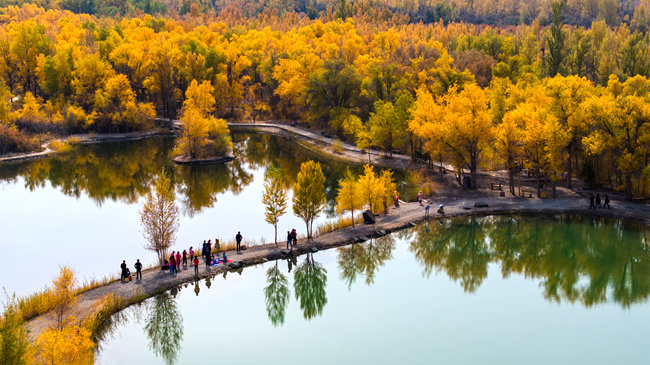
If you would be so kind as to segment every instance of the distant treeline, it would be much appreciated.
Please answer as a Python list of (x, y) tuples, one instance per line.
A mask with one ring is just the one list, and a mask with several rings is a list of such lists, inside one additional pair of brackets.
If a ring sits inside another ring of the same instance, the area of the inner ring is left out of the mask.
[[(553, 0), (358, 0), (155, 0), (0, 0), (0, 7), (12, 6), (21, 6), (27, 3), (46, 8), (63, 10), (100, 16), (132, 16), (141, 12), (153, 15), (174, 16), (194, 13), (211, 15), (232, 14), (246, 18), (255, 18), (264, 13), (282, 15), (288, 12), (295, 13), (313, 20), (318, 18), (326, 20), (349, 17), (390, 21), (398, 24), (424, 22), (431, 23), (441, 21), (445, 24), (460, 21), (474, 24), (507, 25), (530, 24), (537, 19), (543, 25), (550, 23), (552, 17), (551, 4)], [(603, 20), (609, 25), (627, 24), (636, 29), (646, 29), (650, 20), (650, 0), (565, 0), (563, 19), (565, 23), (586, 26), (597, 20)]]

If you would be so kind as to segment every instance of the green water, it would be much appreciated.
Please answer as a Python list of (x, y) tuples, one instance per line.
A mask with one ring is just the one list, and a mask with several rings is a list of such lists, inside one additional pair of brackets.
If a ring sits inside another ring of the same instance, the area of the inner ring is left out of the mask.
[(102, 332), (97, 362), (101, 364), (139, 363), (158, 364), (230, 363), (245, 364), (269, 363), (358, 364), (647, 364), (650, 353), (647, 343), (650, 333), (650, 254), (644, 226), (622, 221), (558, 216), (491, 217), (452, 219), (420, 226), (368, 242), (252, 267), (182, 286), (116, 314)]
[[(246, 242), (271, 242), (274, 237), (274, 227), (265, 222), (262, 201), (264, 171), (271, 163), (279, 166), (289, 186), (294, 182), (301, 163), (311, 159), (321, 162), (326, 181), (327, 208), (315, 222), (315, 226), (335, 217), (334, 202), (338, 181), (348, 168), (360, 173), (362, 167), (328, 160), (286, 139), (269, 135), (233, 134), (235, 160), (227, 164), (192, 167), (173, 165), (170, 155), (174, 142), (173, 138), (161, 137), (142, 140), (77, 146), (69, 153), (30, 162), (0, 165), (0, 251), (4, 256), (15, 258), (6, 262), (5, 269), (13, 274), (2, 279), (2, 285), (11, 294), (25, 295), (41, 289), (58, 273), (60, 265), (68, 265), (75, 270), (80, 282), (109, 275), (118, 275), (120, 262), (125, 259), (130, 266), (138, 259), (149, 265), (156, 261), (155, 253), (145, 250), (138, 212), (141, 208), (143, 197), (148, 191), (157, 173), (164, 169), (170, 172), (177, 194), (177, 201), (183, 213), (174, 249), (196, 247), (206, 239), (232, 240), (237, 232), (241, 231)], [(280, 232), (296, 228), (300, 234), (304, 232), (304, 223), (292, 214), (290, 205), (287, 214), (281, 217), (278, 228)], [(409, 190), (402, 182), (399, 189)], [(402, 180), (397, 171), (395, 177)]]

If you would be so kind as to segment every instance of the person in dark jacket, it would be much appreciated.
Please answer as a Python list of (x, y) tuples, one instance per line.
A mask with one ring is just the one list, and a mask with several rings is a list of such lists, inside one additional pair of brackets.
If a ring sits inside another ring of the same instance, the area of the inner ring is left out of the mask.
[(239, 231), (238, 232), (235, 238), (236, 238), (236, 251), (239, 255), (241, 252), (241, 242), (243, 237)]
[(134, 266), (136, 270), (136, 280), (141, 280), (142, 278), (142, 272), (141, 274), (142, 268), (142, 264), (141, 264), (139, 259), (137, 259), (136, 264), (135, 262)]
[(287, 231), (287, 249), (291, 248), (289, 247), (293, 248), (293, 236), (290, 231)]
[(124, 282), (125, 282), (125, 278), (126, 280), (128, 276), (127, 273), (127, 265), (125, 262), (125, 260), (122, 261), (124, 262), (120, 265), (121, 269), (121, 281)]
[(605, 194), (604, 197), (604, 203), (603, 208), (608, 207), (606, 208), (611, 209), (610, 202), (610, 200), (607, 194)]

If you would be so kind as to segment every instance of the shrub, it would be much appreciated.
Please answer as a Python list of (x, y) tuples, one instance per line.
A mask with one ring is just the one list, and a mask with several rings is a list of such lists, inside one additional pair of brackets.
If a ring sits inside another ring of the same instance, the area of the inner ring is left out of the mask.
[(339, 139), (336, 139), (333, 143), (331, 149), (332, 147), (332, 151), (337, 154), (343, 154), (344, 150), (344, 146), (343, 142)]
[(0, 154), (27, 152), (38, 149), (38, 144), (32, 141), (14, 127), (8, 125), (0, 122)]

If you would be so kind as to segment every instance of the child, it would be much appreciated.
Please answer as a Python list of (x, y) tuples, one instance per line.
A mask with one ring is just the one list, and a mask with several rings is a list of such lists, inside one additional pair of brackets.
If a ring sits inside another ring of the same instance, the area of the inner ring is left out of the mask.
[(193, 262), (194, 266), (195, 275), (198, 275), (198, 269), (199, 261), (197, 257), (198, 256), (194, 256)]
[(224, 250), (222, 260), (225, 265), (228, 261), (227, 260), (227, 256), (225, 251)]

